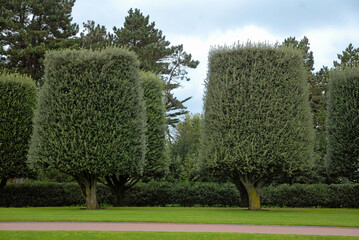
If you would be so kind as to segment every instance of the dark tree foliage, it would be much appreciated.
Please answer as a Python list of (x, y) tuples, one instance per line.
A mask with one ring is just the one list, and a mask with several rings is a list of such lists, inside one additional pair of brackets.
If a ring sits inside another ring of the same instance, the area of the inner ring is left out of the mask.
[(78, 33), (78, 25), (71, 23), (72, 19), (71, 14), (75, 0), (0, 0), (0, 67), (28, 75), (35, 79), (38, 85), (42, 85), (44, 71), (43, 64), (45, 51), (52, 49), (66, 48), (75, 44), (76, 40), (71, 38)]
[(349, 179), (350, 181), (359, 182), (359, 67), (353, 68), (348, 67), (344, 70), (336, 70), (331, 74), (329, 82), (328, 115), (327, 120), (328, 142), (328, 162), (329, 172), (332, 176), (336, 177)]
[(139, 63), (134, 53), (118, 48), (107, 48), (101, 51), (76, 50), (53, 51), (47, 54), (45, 61), (45, 83), (40, 92), (38, 108), (35, 114), (34, 129), (29, 152), (29, 160), (31, 165), (38, 165), (45, 168), (49, 166), (72, 176), (76, 179), (85, 198), (88, 209), (95, 209), (99, 207), (96, 197), (96, 185), (98, 178), (110, 175), (123, 175), (128, 174), (132, 176), (141, 175), (144, 167), (146, 147), (145, 134), (145, 108), (139, 70)]
[(291, 48), (247, 44), (249, 45), (214, 49), (209, 53), (209, 68), (204, 101), (204, 117), (202, 157), (210, 168), (231, 178), (237, 186), (239, 181), (245, 188), (248, 194), (249, 209), (260, 209), (260, 191), (261, 187), (275, 177), (289, 177), (305, 169), (308, 161), (312, 154), (313, 129), (308, 98), (308, 87), (306, 79), (306, 73), (301, 52)]
[(141, 72), (142, 85), (144, 92), (144, 97), (146, 108), (147, 129), (146, 133), (147, 143), (146, 164), (142, 175), (135, 175), (130, 172), (121, 172), (121, 174), (116, 174), (105, 176), (105, 184), (109, 186), (115, 198), (114, 203), (115, 206), (123, 206), (124, 204), (125, 195), (126, 191), (136, 184), (140, 180), (145, 181), (149, 181), (154, 179), (158, 179), (164, 176), (167, 166), (165, 156), (165, 139), (166, 125), (165, 110), (163, 90), (163, 81), (154, 74)]
[(7, 178), (24, 177), (29, 174), (29, 169), (27, 168), (26, 161), (30, 137), (32, 132), (32, 125), (33, 111), (36, 105), (37, 91), (35, 83), (31, 78), (17, 74), (17, 75), (2, 73), (0, 76), (0, 192), (6, 184)]
[(105, 26), (101, 26), (98, 24), (96, 25), (94, 21), (87, 20), (89, 21), (87, 23), (83, 23), (84, 30), (81, 32), (80, 37), (80, 44), (79, 46), (83, 48), (96, 50), (100, 50), (106, 47), (113, 45), (113, 35), (107, 32), (107, 30)]
[(333, 61), (334, 67), (336, 68), (343, 69), (349, 67), (354, 67), (359, 65), (359, 48), (354, 48), (354, 47), (351, 42), (346, 49), (341, 53), (343, 54), (337, 54), (339, 61)]
[(163, 66), (158, 61), (162, 59), (171, 54), (171, 50), (169, 46), (170, 42), (165, 39), (165, 36), (162, 35), (162, 31), (155, 28), (155, 22), (149, 22), (149, 16), (145, 16), (141, 13), (139, 9), (134, 10), (131, 8), (128, 12), (129, 15), (125, 18), (124, 26), (119, 29), (115, 27), (113, 29), (115, 34), (114, 43), (121, 46), (127, 46), (138, 55), (140, 62), (140, 68), (145, 71), (150, 71), (157, 74), (161, 73), (163, 70)]
[(119, 28), (114, 27), (114, 44), (128, 47), (137, 54), (141, 63), (141, 70), (149, 71), (162, 76), (165, 81), (165, 85), (166, 107), (168, 124), (172, 126), (179, 122), (179, 116), (188, 113), (183, 103), (189, 100), (190, 98), (182, 100), (177, 99), (173, 94), (173, 90), (179, 87), (182, 80), (190, 80), (187, 76), (187, 68), (196, 68), (199, 63), (198, 61), (192, 59), (192, 56), (184, 51), (182, 45), (174, 46), (170, 47), (170, 42), (166, 40), (161, 30), (156, 29), (154, 22), (149, 23), (149, 16), (144, 16), (139, 9), (130, 9), (127, 16), (123, 27)]

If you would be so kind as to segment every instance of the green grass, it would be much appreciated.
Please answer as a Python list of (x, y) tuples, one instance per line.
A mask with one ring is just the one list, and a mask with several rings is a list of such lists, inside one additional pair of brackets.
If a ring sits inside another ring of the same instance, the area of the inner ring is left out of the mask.
[(47, 207), (45, 208), (0, 208), (0, 221), (116, 221), (139, 222), (167, 222), (190, 223), (213, 223), (236, 224), (284, 225), (330, 226), (355, 227), (359, 227), (359, 209), (309, 209), (271, 208), (260, 211), (250, 211), (238, 208), (209, 208), (157, 207), (133, 207), (115, 208), (111, 207), (101, 210), (83, 210), (79, 207)]
[(291, 235), (280, 235), (258, 234), (230, 233), (184, 233), (148, 232), (116, 232), (108, 231), (110, 232), (98, 231), (0, 231), (0, 239), (5, 240), (39, 240), (37, 239), (55, 240), (59, 239), (64, 240), (72, 239), (81, 240), (89, 239), (94, 240), (109, 240), (113, 239), (130, 240), (138, 240), (142, 239), (151, 240), (164, 240), (175, 239), (198, 240), (202, 239), (209, 240), (235, 240), (239, 239), (244, 240), (318, 240), (358, 240), (359, 237), (331, 236), (313, 236)]

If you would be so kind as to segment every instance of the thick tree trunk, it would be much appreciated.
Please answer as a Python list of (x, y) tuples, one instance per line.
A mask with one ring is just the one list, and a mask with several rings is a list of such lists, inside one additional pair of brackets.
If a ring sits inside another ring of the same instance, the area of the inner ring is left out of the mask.
[(113, 195), (114, 199), (113, 205), (116, 207), (120, 207), (125, 206), (125, 195), (126, 191), (134, 185), (139, 181), (139, 179), (133, 180), (126, 176), (118, 176), (112, 175), (114, 176), (108, 176), (104, 179), (106, 179), (106, 183), (105, 183), (110, 189)]
[(261, 209), (260, 198), (260, 188), (262, 183), (259, 180), (255, 181), (251, 181), (248, 176), (241, 176), (240, 179), (247, 192), (248, 196), (248, 209), (251, 210), (259, 210)]
[(120, 207), (125, 206), (125, 193), (127, 189), (123, 188), (118, 189), (116, 192), (113, 192), (114, 198), (114, 203), (113, 203), (115, 207)]
[(5, 187), (7, 182), (7, 178), (0, 178), (0, 193)]
[(79, 185), (82, 192), (82, 194), (86, 200), (86, 203), (87, 209), (93, 210), (96, 209), (100, 209), (100, 207), (97, 201), (96, 193), (96, 189), (97, 177), (93, 175), (85, 173), (75, 176), (75, 177)]
[(247, 190), (246, 189), (240, 180), (241, 179), (233, 179), (233, 181), (236, 187), (240, 193), (240, 207), (248, 208), (249, 206)]

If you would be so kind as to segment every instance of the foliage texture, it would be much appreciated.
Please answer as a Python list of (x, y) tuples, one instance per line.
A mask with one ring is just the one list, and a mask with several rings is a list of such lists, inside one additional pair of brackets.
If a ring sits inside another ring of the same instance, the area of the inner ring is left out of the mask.
[(4, 74), (0, 74), (0, 182), (1, 189), (5, 186), (7, 179), (17, 177), (25, 177), (29, 172), (26, 164), (26, 160), (30, 138), (32, 131), (32, 127), (33, 111), (35, 107), (37, 98), (37, 91), (35, 83), (31, 78), (17, 74), (18, 75), (2, 73)]
[(98, 177), (113, 174), (121, 174), (142, 175), (146, 149), (145, 140), (145, 109), (138, 67), (139, 63), (135, 55), (127, 50), (118, 48), (108, 48), (101, 51), (81, 50), (74, 50), (54, 51), (47, 54), (45, 64), (46, 70), (45, 75), (46, 81), (39, 94), (39, 104), (35, 115), (34, 128), (29, 154), (30, 164), (45, 167), (50, 166), (75, 177), (80, 184), (83, 194), (88, 197), (88, 190), (95, 188)]
[(329, 99), (327, 123), (328, 139), (328, 160), (329, 172), (335, 176), (349, 179), (349, 180), (357, 182), (359, 181), (359, 67), (355, 68), (350, 68), (340, 71), (334, 71), (331, 75), (329, 83)]
[(234, 183), (241, 182), (245, 187), (249, 196), (249, 207), (255, 209), (260, 208), (259, 196), (261, 186), (267, 181), (276, 176), (291, 176), (302, 170), (312, 153), (313, 128), (308, 99), (308, 86), (306, 80), (306, 74), (301, 53), (294, 49), (282, 47), (274, 47), (263, 45), (254, 45), (249, 43), (244, 46), (239, 45), (229, 48), (223, 48), (213, 49), (209, 55), (209, 69), (206, 87), (204, 111), (203, 158), (213, 170), (222, 172), (231, 177)]

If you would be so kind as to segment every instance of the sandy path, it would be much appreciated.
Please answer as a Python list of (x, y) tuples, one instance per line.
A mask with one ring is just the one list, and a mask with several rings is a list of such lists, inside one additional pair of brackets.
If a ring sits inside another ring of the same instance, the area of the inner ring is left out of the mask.
[(148, 223), (126, 222), (0, 222), (0, 230), (52, 230), (76, 230), (99, 231), (154, 231), (177, 232), (221, 232), (244, 233), (284, 234), (316, 235), (327, 235), (350, 236), (359, 236), (359, 228), (331, 227), (299, 226), (258, 225), (249, 225), (227, 224), (208, 224), (174, 223)]

